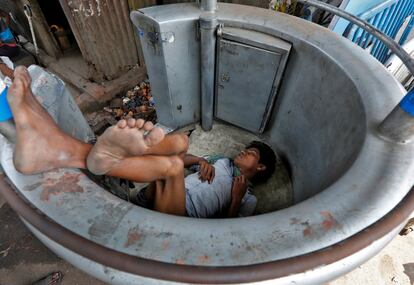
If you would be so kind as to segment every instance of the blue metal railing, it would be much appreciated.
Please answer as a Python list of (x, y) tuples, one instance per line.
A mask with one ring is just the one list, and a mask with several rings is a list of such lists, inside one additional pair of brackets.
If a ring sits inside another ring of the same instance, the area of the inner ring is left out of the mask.
[[(368, 22), (389, 36), (395, 39), (401, 28), (406, 22), (406, 26), (398, 42), (401, 46), (405, 42), (414, 24), (414, 0), (387, 0), (364, 13), (358, 15), (359, 18)], [(343, 35), (365, 49), (369, 49), (373, 56), (383, 63), (390, 57), (390, 50), (379, 40), (365, 31), (365, 30), (351, 23), (346, 29)]]

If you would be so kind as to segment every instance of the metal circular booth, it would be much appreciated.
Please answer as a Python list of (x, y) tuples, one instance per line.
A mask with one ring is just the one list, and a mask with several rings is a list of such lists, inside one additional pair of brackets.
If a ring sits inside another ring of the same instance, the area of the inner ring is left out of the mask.
[[(217, 120), (225, 121), (254, 133), (273, 146), (289, 165), (293, 186), (295, 204), (288, 208), (267, 214), (237, 219), (194, 219), (163, 214), (138, 207), (116, 197), (99, 186), (79, 170), (63, 169), (26, 177), (15, 170), (12, 161), (13, 145), (0, 136), (0, 162), (7, 176), (0, 184), (1, 192), (33, 233), (54, 252), (77, 267), (106, 282), (113, 284), (237, 284), (241, 283), (274, 284), (318, 284), (335, 278), (353, 269), (377, 253), (397, 234), (414, 209), (414, 194), (410, 191), (414, 181), (414, 145), (411, 141), (413, 132), (409, 98), (399, 104), (405, 94), (403, 87), (373, 58), (349, 41), (322, 27), (291, 16), (253, 7), (219, 3), (217, 10), (214, 1), (205, 1), (201, 6), (191, 3), (150, 7), (130, 14), (140, 36), (160, 122), (175, 128), (199, 122), (207, 132)], [(85, 141), (91, 134), (81, 126), (84, 122), (79, 110), (66, 110), (73, 100), (61, 101), (55, 118), (62, 128)]]

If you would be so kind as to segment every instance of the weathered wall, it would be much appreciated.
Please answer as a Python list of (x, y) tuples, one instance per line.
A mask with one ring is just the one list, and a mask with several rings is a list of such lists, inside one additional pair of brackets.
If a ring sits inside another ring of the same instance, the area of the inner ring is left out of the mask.
[(129, 6), (132, 9), (130, 10), (134, 10), (146, 7), (157, 5), (157, 0), (128, 0)]
[(90, 67), (89, 77), (96, 82), (100, 82), (117, 78), (139, 63), (139, 55), (135, 36), (129, 16), (129, 4), (127, 0), (59, 0), (73, 32), (83, 56)]
[[(232, 3), (239, 4), (254, 6), (265, 8), (268, 8), (270, 0), (218, 0), (220, 2)], [(163, 0), (163, 3), (166, 4), (180, 3), (189, 2), (196, 2), (193, 0)], [(199, 0), (201, 1), (203, 0)]]

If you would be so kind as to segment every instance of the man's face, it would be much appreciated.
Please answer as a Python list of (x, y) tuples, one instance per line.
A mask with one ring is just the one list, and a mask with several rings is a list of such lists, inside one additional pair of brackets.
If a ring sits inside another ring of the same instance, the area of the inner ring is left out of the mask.
[(250, 148), (242, 151), (235, 157), (234, 162), (237, 167), (239, 167), (242, 172), (249, 172), (253, 171), (256, 172), (259, 170), (260, 166), (259, 167), (260, 154), (259, 150), (256, 148)]

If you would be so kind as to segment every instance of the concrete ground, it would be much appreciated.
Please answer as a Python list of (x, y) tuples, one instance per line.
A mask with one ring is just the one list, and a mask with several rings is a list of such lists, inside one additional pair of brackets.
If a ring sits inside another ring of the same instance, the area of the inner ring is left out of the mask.
[(81, 271), (75, 268), (54, 254), (32, 235), (20, 220), (16, 214), (5, 201), (0, 194), (0, 285), (28, 285), (55, 271), (60, 271), (64, 274), (63, 285), (104, 285), (104, 283), (93, 278)]

